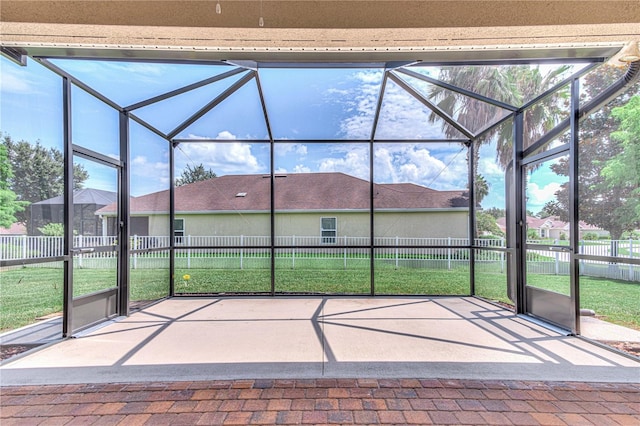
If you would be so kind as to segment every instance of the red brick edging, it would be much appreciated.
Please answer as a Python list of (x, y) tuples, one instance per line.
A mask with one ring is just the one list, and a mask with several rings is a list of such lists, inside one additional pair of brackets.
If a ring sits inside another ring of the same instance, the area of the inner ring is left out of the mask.
[(560, 425), (564, 424), (627, 425), (640, 425), (640, 384), (619, 384), (560, 382), (388, 379), (317, 379), (313, 380), (249, 380), (115, 384), (92, 384), (0, 387), (0, 423), (4, 426), (17, 424), (34, 425), (57, 424), (128, 425), (229, 424), (445, 424)]

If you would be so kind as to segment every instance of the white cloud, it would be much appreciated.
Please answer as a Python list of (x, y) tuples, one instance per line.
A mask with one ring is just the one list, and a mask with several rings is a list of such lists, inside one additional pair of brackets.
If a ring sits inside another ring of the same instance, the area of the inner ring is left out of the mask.
[(311, 171), (312, 170), (308, 167), (302, 164), (297, 164), (292, 171), (294, 173), (310, 173)]
[(374, 179), (378, 182), (398, 182), (397, 169), (394, 164), (394, 155), (392, 151), (393, 147), (382, 146), (375, 148), (374, 163), (374, 172), (375, 174)]
[(320, 159), (319, 164), (318, 171), (323, 172), (341, 172), (364, 179), (369, 179), (369, 164), (368, 155), (365, 148), (361, 147), (357, 147), (347, 152), (342, 156), (336, 156)]
[(391, 82), (387, 84), (377, 129), (376, 130), (376, 139), (429, 139), (442, 138), (444, 135), (441, 129), (440, 123), (430, 123), (429, 118), (431, 114), (430, 110), (421, 104), (403, 89)]
[(420, 182), (426, 185), (433, 185), (437, 179), (445, 178), (452, 173), (447, 169), (447, 165), (443, 161), (432, 156), (428, 149), (420, 148), (415, 148), (405, 153), (408, 162), (400, 166), (399, 171), (399, 177), (401, 181)]
[(478, 165), (478, 169), (479, 173), (483, 175), (486, 178), (492, 177), (497, 177), (504, 178), (505, 172), (499, 164), (495, 158), (481, 158)]
[(41, 93), (41, 91), (37, 89), (38, 83), (30, 79), (30, 75), (26, 72), (20, 72), (25, 68), (20, 68), (16, 69), (17, 66), (13, 66), (13, 64), (3, 64), (1, 70), (2, 78), (0, 78), (0, 91), (3, 93), (8, 93), (24, 95), (35, 95)]
[(327, 90), (327, 93), (331, 95), (342, 95), (342, 96), (351, 94), (349, 93), (351, 92), (347, 89), (343, 89), (331, 88)]
[(132, 179), (131, 188), (134, 196), (138, 196), (162, 190), (168, 189), (170, 180), (168, 162), (149, 162), (148, 158), (139, 154), (132, 161), (132, 175), (141, 179)]
[[(435, 123), (429, 123), (430, 110), (421, 104), (412, 96), (393, 82), (388, 82), (385, 90), (383, 103), (375, 135), (376, 139), (432, 139), (445, 137), (439, 120)], [(382, 78), (382, 71), (375, 70), (355, 73), (353, 77), (357, 84), (347, 95), (340, 99), (344, 106), (345, 117), (342, 121), (340, 127), (343, 136), (348, 139), (370, 139)], [(423, 93), (428, 93), (429, 86), (425, 83), (417, 80), (412, 80), (411, 84)]]
[[(211, 168), (216, 174), (221, 175), (239, 173), (255, 173), (264, 172), (265, 167), (259, 163), (258, 159), (252, 152), (252, 148), (251, 144), (239, 142), (233, 142), (231, 143), (189, 143), (181, 144), (178, 149), (182, 155), (176, 156), (178, 170), (186, 166), (186, 164), (197, 165), (202, 163), (207, 169)], [(218, 139), (225, 139), (232, 140), (235, 138), (228, 132), (220, 132)]]
[(216, 135), (216, 139), (230, 140), (234, 140), (238, 138), (230, 132), (225, 130), (226, 131), (219, 132), (217, 136)]
[[(465, 189), (467, 185), (467, 166), (465, 149), (454, 145), (448, 146), (443, 144), (431, 145), (427, 147), (423, 144), (389, 144), (376, 145), (374, 155), (375, 178), (376, 183), (392, 183), (409, 182), (441, 190)], [(326, 148), (310, 151), (309, 156), (318, 167), (308, 166), (308, 162), (304, 164), (306, 170), (325, 172), (341, 172), (368, 180), (370, 176), (369, 151), (368, 144), (339, 144)], [(302, 164), (295, 167), (301, 168)]]
[(360, 71), (355, 74), (355, 78), (365, 84), (369, 85), (373, 85), (380, 86), (382, 79), (382, 71), (376, 70), (372, 70), (370, 71)]
[(549, 183), (541, 188), (537, 183), (529, 182), (527, 185), (527, 189), (526, 194), (528, 198), (527, 203), (528, 205), (537, 206), (542, 206), (548, 202), (556, 199), (555, 193), (561, 189), (561, 183), (553, 182)]
[(136, 156), (132, 161), (132, 165), (137, 166), (142, 166), (146, 164), (147, 164), (147, 158), (143, 156)]
[(449, 146), (440, 144), (427, 146), (423, 144), (382, 144), (376, 147), (375, 156), (375, 182), (390, 183), (409, 182), (441, 190), (464, 189), (467, 184), (467, 167), (465, 150), (453, 145)]
[(356, 84), (353, 88), (347, 91), (339, 100), (343, 105), (344, 111), (348, 114), (346, 118), (341, 121), (340, 128), (343, 136), (348, 139), (370, 139), (380, 86), (382, 81), (383, 74), (382, 70), (358, 71), (352, 77)]
[(293, 143), (280, 143), (275, 145), (275, 154), (279, 156), (285, 156), (291, 153), (297, 154), (300, 158), (304, 158), (307, 154), (308, 150), (307, 146), (303, 144)]

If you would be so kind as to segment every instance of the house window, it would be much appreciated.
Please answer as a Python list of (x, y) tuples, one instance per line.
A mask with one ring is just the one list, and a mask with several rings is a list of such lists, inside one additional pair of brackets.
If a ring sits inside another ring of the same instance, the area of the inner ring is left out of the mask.
[(330, 218), (321, 218), (321, 240), (323, 244), (335, 244), (337, 236), (337, 218), (332, 217)]
[(174, 233), (175, 243), (178, 244), (182, 244), (185, 233), (184, 231), (185, 229), (184, 219), (174, 219)]

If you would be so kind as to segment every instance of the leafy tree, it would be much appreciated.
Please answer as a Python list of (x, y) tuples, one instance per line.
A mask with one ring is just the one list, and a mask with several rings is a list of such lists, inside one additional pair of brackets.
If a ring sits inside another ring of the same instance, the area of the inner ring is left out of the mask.
[(176, 179), (176, 186), (181, 186), (200, 181), (211, 179), (217, 177), (216, 173), (215, 173), (210, 169), (206, 171), (202, 163), (197, 166), (193, 167), (189, 165), (183, 170), (181, 176)]
[(506, 216), (506, 211), (507, 210), (494, 207), (491, 208), (483, 210), (485, 211), (483, 212), (492, 216), (496, 219), (498, 219)]
[[(31, 144), (23, 140), (16, 142), (8, 135), (2, 135), (2, 145), (6, 148), (10, 164), (14, 175), (8, 179), (8, 186), (16, 195), (19, 201), (31, 203), (40, 201), (62, 195), (64, 191), (64, 154), (55, 148), (45, 148), (38, 142)], [(88, 178), (88, 173), (82, 165), (74, 164), (74, 180), (73, 189), (81, 189)], [(26, 224), (30, 219), (30, 212), (27, 208), (25, 211), (16, 214), (17, 220)]]
[(602, 171), (606, 183), (611, 187), (622, 187), (628, 189), (630, 196), (626, 201), (624, 216), (625, 221), (632, 224), (640, 224), (640, 95), (636, 95), (623, 107), (619, 107), (612, 110), (612, 115), (621, 122), (619, 130), (611, 134), (612, 139), (621, 143), (622, 151), (607, 161)]
[(544, 205), (542, 209), (536, 216), (536, 217), (541, 218), (546, 218), (548, 217), (557, 215), (557, 212), (560, 207), (556, 204), (558, 203), (554, 201), (549, 201)]
[(497, 224), (495, 217), (485, 212), (476, 212), (476, 228), (479, 235), (486, 233), (493, 235), (503, 236), (504, 234)]
[(17, 221), (16, 214), (23, 211), (26, 203), (18, 200), (16, 193), (9, 188), (9, 181), (13, 176), (13, 172), (9, 160), (6, 147), (4, 145), (0, 145), (0, 227), (8, 228)]

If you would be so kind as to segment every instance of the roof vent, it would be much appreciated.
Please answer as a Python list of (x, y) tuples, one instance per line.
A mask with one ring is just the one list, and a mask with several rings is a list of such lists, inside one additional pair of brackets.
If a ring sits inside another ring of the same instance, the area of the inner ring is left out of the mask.
[(247, 193), (245, 192), (240, 192), (236, 194), (236, 197), (246, 197)]

